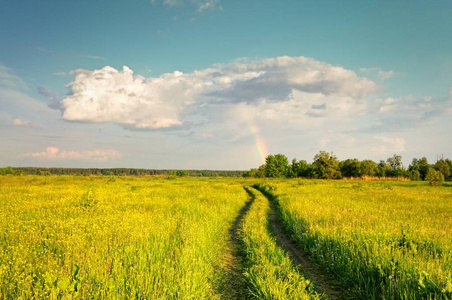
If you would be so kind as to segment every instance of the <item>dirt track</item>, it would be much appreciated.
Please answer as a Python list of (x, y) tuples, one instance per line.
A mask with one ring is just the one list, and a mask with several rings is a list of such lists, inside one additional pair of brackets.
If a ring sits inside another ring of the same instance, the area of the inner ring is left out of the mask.
[(331, 280), (324, 274), (321, 271), (315, 264), (311, 263), (306, 254), (297, 247), (294, 242), (290, 239), (281, 225), (276, 212), (275, 202), (267, 197), (270, 203), (271, 210), (269, 216), (269, 222), (270, 228), (276, 239), (278, 245), (286, 251), (294, 264), (299, 268), (304, 277), (312, 281), (321, 293), (322, 292), (330, 299), (347, 299), (340, 291), (334, 287)]
[(254, 200), (254, 198), (247, 188), (244, 187), (245, 190), (249, 195), (250, 200), (243, 206), (231, 227), (229, 230), (229, 234), (231, 243), (231, 247), (229, 256), (227, 258), (227, 277), (225, 291), (226, 289), (227, 293), (223, 294), (222, 299), (242, 299), (246, 296), (244, 295), (245, 283), (245, 279), (241, 271), (242, 262), (242, 258), (239, 252), (241, 242), (239, 230), (243, 219), (249, 210)]
[[(303, 276), (313, 282), (317, 289), (329, 299), (347, 299), (341, 291), (335, 288), (330, 278), (323, 273), (316, 265), (312, 263), (304, 252), (299, 249), (293, 241), (289, 238), (281, 224), (276, 212), (277, 211), (276, 204), (272, 199), (266, 197), (270, 204), (269, 225), (271, 233), (275, 236), (278, 246), (285, 250), (294, 264), (298, 267)], [(243, 206), (229, 230), (231, 245), (230, 253), (226, 259), (227, 263), (225, 269), (227, 276), (224, 288), (227, 293), (223, 294), (222, 299), (242, 299), (246, 298), (246, 281), (242, 273), (242, 266), (243, 262), (240, 252), (240, 245), (241, 243), (239, 230), (244, 217), (246, 216), (254, 200), (253, 194), (244, 186), (245, 191), (249, 194), (250, 200)], [(257, 188), (256, 193), (261, 193)]]

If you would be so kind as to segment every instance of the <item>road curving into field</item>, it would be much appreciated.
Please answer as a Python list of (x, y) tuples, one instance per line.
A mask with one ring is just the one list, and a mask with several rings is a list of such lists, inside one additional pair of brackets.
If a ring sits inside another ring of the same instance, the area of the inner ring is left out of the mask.
[(284, 229), (278, 216), (276, 199), (274, 199), (259, 186), (256, 184), (253, 188), (266, 197), (270, 204), (269, 219), (269, 229), (274, 236), (279, 247), (285, 250), (292, 261), (298, 268), (304, 277), (312, 281), (317, 289), (325, 295), (329, 299), (348, 299), (340, 289), (336, 288), (331, 278), (321, 270), (318, 266), (311, 262), (306, 254), (296, 246), (295, 242), (291, 239)]

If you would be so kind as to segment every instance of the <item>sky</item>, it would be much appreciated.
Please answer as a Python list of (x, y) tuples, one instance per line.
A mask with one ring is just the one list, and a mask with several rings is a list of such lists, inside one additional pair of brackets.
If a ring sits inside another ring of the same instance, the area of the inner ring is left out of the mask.
[(341, 160), (350, 158), (384, 160), (396, 154), (401, 155), (406, 166), (415, 158), (427, 157), (431, 164), (439, 157), (452, 158), (452, 1), (373, 1), (165, 0), (45, 0), (0, 0), (0, 167), (12, 166), (180, 169), (209, 169), (244, 170), (260, 166), (267, 155), (281, 153), (292, 159), (311, 161), (320, 150), (332, 152)]

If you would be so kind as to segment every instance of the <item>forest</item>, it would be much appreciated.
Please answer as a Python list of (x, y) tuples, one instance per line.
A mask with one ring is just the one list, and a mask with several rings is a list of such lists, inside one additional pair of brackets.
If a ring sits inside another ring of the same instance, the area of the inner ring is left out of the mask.
[(402, 156), (395, 154), (386, 160), (382, 160), (378, 163), (371, 160), (348, 159), (341, 161), (331, 152), (321, 151), (314, 158), (312, 163), (307, 163), (305, 159), (298, 161), (294, 158), (290, 164), (286, 156), (282, 154), (268, 155), (264, 164), (257, 168), (244, 173), (244, 177), (253, 177), (262, 178), (266, 177), (275, 178), (291, 178), (300, 177), (304, 178), (325, 179), (358, 178), (396, 178), (417, 181), (424, 180), (428, 181), (433, 185), (441, 184), (445, 180), (449, 181), (452, 180), (452, 159), (438, 158), (434, 164), (430, 164), (425, 156), (419, 159), (414, 158), (407, 169), (402, 162)]

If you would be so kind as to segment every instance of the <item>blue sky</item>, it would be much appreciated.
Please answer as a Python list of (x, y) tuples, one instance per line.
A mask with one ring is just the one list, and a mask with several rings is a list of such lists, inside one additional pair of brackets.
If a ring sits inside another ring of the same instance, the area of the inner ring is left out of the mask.
[(259, 166), (267, 153), (283, 153), (290, 157), (310, 161), (319, 150), (333, 151), (340, 159), (352, 158), (380, 160), (398, 153), (407, 165), (413, 157), (425, 156), (433, 163), (438, 155), (452, 158), (452, 91), (452, 5), (449, 1), (315, 1), (124, 0), (120, 1), (0, 1), (0, 134), (2, 141), (0, 165), (33, 166), (246, 169)]

